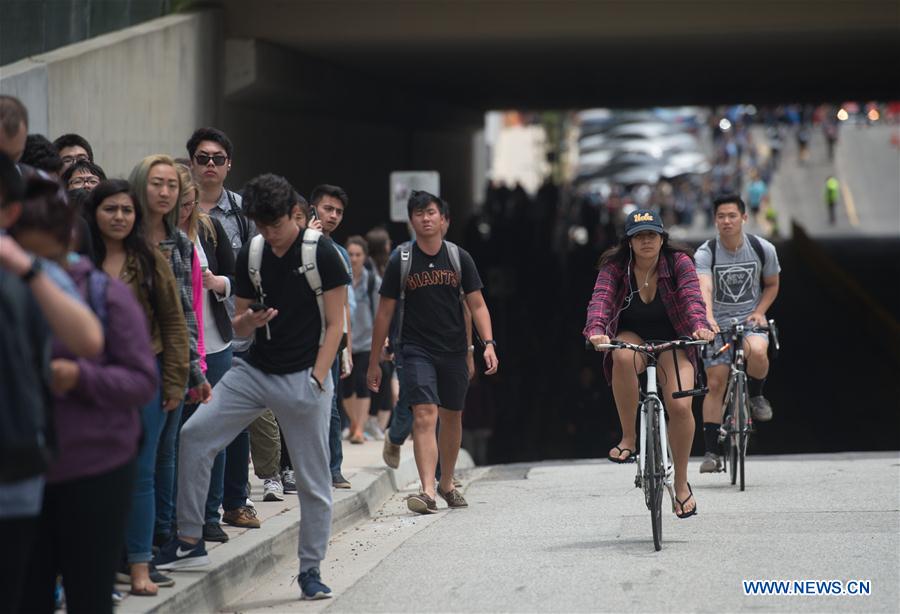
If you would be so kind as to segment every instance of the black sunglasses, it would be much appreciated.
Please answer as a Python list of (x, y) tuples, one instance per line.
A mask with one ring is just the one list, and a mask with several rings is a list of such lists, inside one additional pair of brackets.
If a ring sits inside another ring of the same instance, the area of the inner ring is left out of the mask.
[(196, 154), (194, 158), (197, 164), (204, 166), (208, 164), (211, 159), (215, 166), (224, 166), (227, 160), (227, 156), (223, 154), (216, 154), (212, 156), (205, 154)]

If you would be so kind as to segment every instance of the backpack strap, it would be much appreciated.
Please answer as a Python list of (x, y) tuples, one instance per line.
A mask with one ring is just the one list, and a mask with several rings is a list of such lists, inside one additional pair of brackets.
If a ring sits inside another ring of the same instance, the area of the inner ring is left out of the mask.
[(236, 216), (239, 229), (239, 233), (241, 238), (242, 244), (246, 243), (249, 237), (249, 225), (243, 213), (242, 209), (238, 205), (234, 193), (226, 189), (225, 192), (230, 204), (230, 213)]
[(398, 247), (400, 260), (400, 292), (395, 312), (394, 320), (395, 332), (393, 344), (399, 346), (401, 341), (403, 320), (405, 307), (405, 290), (411, 267), (412, 242), (408, 241), (403, 243)]
[(449, 241), (443, 241), (447, 245), (449, 258), (452, 266), (457, 276), (459, 283), (458, 287), (459, 291), (460, 302), (465, 302), (465, 295), (462, 284), (462, 273), (460, 251), (459, 246)]
[(717, 247), (717, 237), (712, 239), (708, 240), (703, 245), (710, 250), (711, 256), (710, 272), (711, 274), (713, 286), (713, 299), (714, 301), (717, 294), (716, 289), (716, 280), (715, 267)]
[(315, 295), (320, 317), (321, 326), (319, 342), (320, 347), (324, 342), (326, 327), (324, 299), (321, 276), (317, 266), (317, 249), (322, 233), (316, 230), (307, 228), (304, 232), (301, 245), (301, 271), (304, 275), (308, 284)]
[(766, 257), (764, 249), (761, 242), (757, 236), (749, 233), (746, 235), (751, 246), (757, 255), (761, 262), (760, 275), (760, 293), (764, 287), (763, 278), (763, 273), (766, 263)]
[(375, 289), (375, 275), (374, 270), (367, 270), (367, 295), (371, 313), (374, 319), (376, 310), (375, 309), (374, 295)]
[[(257, 235), (251, 239), (248, 257), (248, 274), (251, 282), (254, 287), (259, 302), (265, 304), (265, 300), (266, 296), (262, 286), (261, 271), (261, 266), (264, 246), (265, 242), (262, 235)], [(267, 340), (271, 340), (271, 332), (268, 323), (266, 325), (266, 332)]]

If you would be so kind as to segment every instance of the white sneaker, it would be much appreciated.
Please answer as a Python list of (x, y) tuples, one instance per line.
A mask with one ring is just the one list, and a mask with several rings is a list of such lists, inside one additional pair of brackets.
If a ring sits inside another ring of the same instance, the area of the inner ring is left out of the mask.
[(245, 501), (245, 506), (251, 508), (255, 508), (254, 502), (248, 497)]
[(264, 495), (263, 500), (269, 502), (284, 501), (282, 484), (278, 478), (269, 478), (264, 480)]
[(385, 437), (385, 433), (380, 427), (375, 416), (370, 416), (367, 421), (364, 428), (364, 433), (371, 437), (374, 440), (379, 441), (383, 441)]
[(344, 440), (348, 440), (350, 435), (350, 429), (348, 428), (344, 428), (341, 432), (341, 439)]

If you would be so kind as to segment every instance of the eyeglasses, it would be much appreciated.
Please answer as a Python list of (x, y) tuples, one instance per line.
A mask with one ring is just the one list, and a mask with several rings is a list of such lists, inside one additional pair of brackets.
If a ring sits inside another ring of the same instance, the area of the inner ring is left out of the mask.
[(207, 166), (211, 159), (215, 166), (224, 166), (228, 158), (223, 154), (216, 154), (211, 156), (207, 154), (195, 154), (194, 159), (196, 163), (202, 166)]
[(78, 155), (68, 155), (61, 158), (63, 164), (68, 165), (74, 164), (75, 162), (82, 161), (88, 161), (89, 159), (88, 154), (80, 154)]
[(88, 187), (96, 187), (100, 183), (100, 179), (94, 176), (87, 176), (85, 177), (76, 177), (69, 180), (68, 185), (68, 189), (74, 189)]

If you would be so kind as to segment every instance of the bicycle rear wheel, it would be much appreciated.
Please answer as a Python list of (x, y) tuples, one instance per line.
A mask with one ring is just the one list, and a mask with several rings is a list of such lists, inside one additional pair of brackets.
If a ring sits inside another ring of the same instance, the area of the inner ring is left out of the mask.
[(661, 550), (662, 536), (662, 511), (661, 507), (664, 485), (665, 470), (661, 452), (659, 424), (659, 408), (655, 402), (651, 402), (648, 411), (649, 428), (647, 434), (648, 443), (645, 464), (645, 476), (644, 481), (650, 510), (654, 547), (656, 551)]

